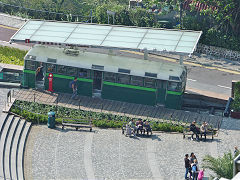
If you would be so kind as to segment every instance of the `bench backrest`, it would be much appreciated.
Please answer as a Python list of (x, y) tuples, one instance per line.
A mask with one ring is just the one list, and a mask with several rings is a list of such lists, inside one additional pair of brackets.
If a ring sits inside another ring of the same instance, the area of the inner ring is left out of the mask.
[(92, 124), (92, 120), (90, 119), (91, 120), (87, 119), (79, 119), (67, 118), (63, 118), (62, 121), (62, 123), (66, 123), (81, 124), (87, 124), (91, 125)]

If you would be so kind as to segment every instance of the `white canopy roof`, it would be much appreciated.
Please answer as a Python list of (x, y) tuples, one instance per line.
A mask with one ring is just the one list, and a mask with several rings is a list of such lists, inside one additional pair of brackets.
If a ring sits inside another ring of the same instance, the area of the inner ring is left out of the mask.
[(38, 20), (28, 20), (25, 24), (19, 31), (15, 33), (11, 39), (11, 42), (22, 41), (28, 40), (33, 43), (60, 44), (82, 46), (105, 47), (109, 48), (132, 49), (137, 50), (146, 48), (149, 51), (163, 51), (165, 50), (169, 52), (188, 54), (192, 54), (202, 33), (201, 31), (192, 31), (160, 29), (146, 28), (119, 26), (110, 25), (90, 24), (76, 23), (62, 22), (42, 21)]

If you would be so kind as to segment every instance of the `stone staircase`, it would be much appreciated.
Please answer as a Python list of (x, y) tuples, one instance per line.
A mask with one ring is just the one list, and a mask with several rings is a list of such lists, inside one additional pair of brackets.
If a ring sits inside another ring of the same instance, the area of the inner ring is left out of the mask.
[(24, 154), (25, 144), (31, 125), (31, 123), (25, 121), (25, 120), (13, 115), (7, 113), (3, 113), (0, 117), (0, 180), (5, 180), (9, 179), (14, 180), (24, 180), (24, 166), (23, 168), (24, 160)]

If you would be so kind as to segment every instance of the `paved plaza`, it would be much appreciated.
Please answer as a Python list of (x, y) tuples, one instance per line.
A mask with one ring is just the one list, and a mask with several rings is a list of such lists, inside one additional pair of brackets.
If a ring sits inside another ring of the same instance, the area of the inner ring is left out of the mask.
[[(45, 125), (33, 126), (28, 139), (25, 154), (25, 175), (26, 179), (114, 179), (147, 179), (170, 180), (179, 180), (184, 179), (184, 154), (194, 152), (198, 159), (201, 166), (204, 155), (209, 154), (215, 157), (222, 155), (229, 150), (233, 151), (234, 146), (239, 145), (240, 133), (240, 120), (225, 118), (218, 135), (213, 141), (209, 140), (205, 142), (192, 141), (187, 138), (183, 139), (182, 134), (176, 133), (168, 133), (154, 132), (153, 137), (141, 137), (131, 138), (123, 136), (120, 130), (94, 128), (93, 132), (82, 130), (76, 131), (70, 128), (63, 130), (59, 127), (55, 129), (50, 129)], [(206, 171), (206, 175), (209, 176), (210, 172)]]
[[(235, 145), (239, 146), (240, 132), (240, 120), (228, 118), (223, 118), (219, 132), (213, 141), (202, 142), (192, 141), (187, 138), (183, 139), (182, 134), (176, 133), (168, 133), (154, 132), (152, 137), (145, 137), (129, 138), (121, 134), (121, 130), (109, 129), (104, 129), (94, 128), (92, 133), (84, 129), (77, 131), (70, 128), (63, 130), (59, 127), (55, 129), (49, 129), (46, 125), (32, 126), (26, 145), (24, 166), (25, 170), (25, 179), (29, 180), (34, 179), (94, 179), (98, 180), (107, 179), (146, 179), (169, 180), (179, 180), (184, 179), (184, 154), (194, 152), (198, 158), (200, 166), (202, 165), (202, 160), (205, 155), (209, 154), (215, 157), (222, 156), (224, 152), (233, 151)], [(2, 110), (8, 89), (0, 88), (0, 104)], [(206, 171), (205, 175), (209, 176), (212, 172)]]

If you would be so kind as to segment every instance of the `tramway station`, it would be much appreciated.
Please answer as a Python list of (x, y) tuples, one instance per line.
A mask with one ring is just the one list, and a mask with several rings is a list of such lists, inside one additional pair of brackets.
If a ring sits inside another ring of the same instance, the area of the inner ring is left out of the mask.
[[(60, 92), (71, 93), (72, 89), (67, 85), (77, 76), (77, 84), (78, 94), (88, 96), (134, 103), (150, 105), (160, 105), (168, 108), (181, 109), (182, 97), (186, 86), (187, 72), (181, 61), (182, 57), (193, 53), (202, 32), (193, 31), (173, 30), (146, 28), (106, 25), (75, 23), (29, 20), (25, 24), (11, 39), (11, 42), (21, 42), (37, 44), (25, 55), (24, 68), (24, 77), (21, 85), (28, 88), (35, 88)], [(180, 55), (180, 63), (176, 64), (159, 61), (154, 61), (148, 60), (147, 53), (150, 52), (162, 52), (162, 51)], [(145, 51), (144, 59), (140, 59), (113, 55), (112, 50), (122, 50)], [(108, 54), (84, 51), (84, 47), (110, 49)], [(36, 71), (40, 66), (42, 75), (37, 76)]]

